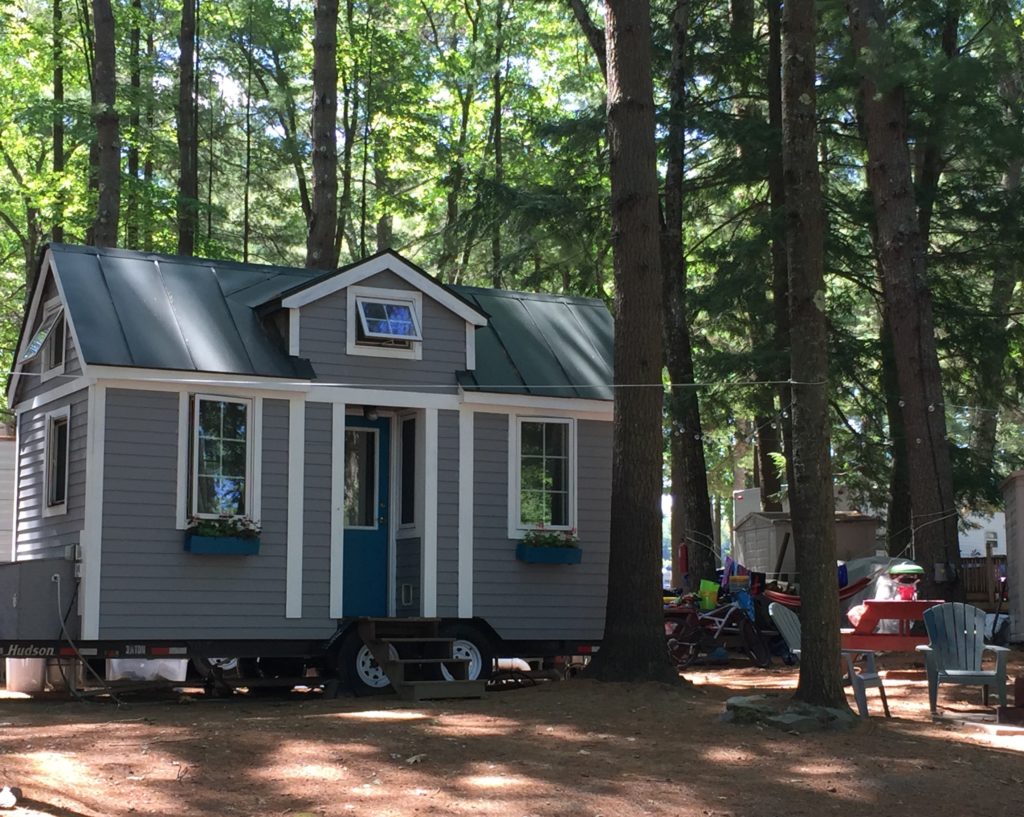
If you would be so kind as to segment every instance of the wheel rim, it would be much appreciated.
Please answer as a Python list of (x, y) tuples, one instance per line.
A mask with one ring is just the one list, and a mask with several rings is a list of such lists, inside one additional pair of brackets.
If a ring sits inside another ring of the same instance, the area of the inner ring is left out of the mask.
[(363, 644), (356, 656), (355, 664), (356, 675), (362, 683), (371, 688), (377, 689), (385, 687), (390, 684), (389, 678), (374, 658), (368, 647)]
[[(483, 666), (483, 656), (480, 649), (474, 642), (464, 639), (456, 639), (452, 647), (453, 659), (468, 660), (467, 673), (468, 680), (476, 680), (480, 678)], [(445, 680), (454, 680), (446, 666), (442, 664), (441, 671)]]

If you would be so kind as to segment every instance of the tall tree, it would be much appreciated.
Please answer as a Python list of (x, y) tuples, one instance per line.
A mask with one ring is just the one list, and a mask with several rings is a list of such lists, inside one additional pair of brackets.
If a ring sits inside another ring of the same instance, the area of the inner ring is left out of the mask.
[(791, 513), (797, 569), (801, 584), (802, 654), (797, 697), (812, 704), (846, 707), (839, 669), (839, 614), (833, 496), (829, 438), (828, 374), (829, 370), (824, 274), (824, 213), (818, 164), (816, 73), (817, 18), (814, 0), (787, 0), (782, 16), (782, 146), (787, 220), (786, 224), (790, 314), (791, 366), (793, 388)]
[(93, 225), (93, 239), (98, 246), (117, 246), (121, 182), (120, 167), (119, 119), (116, 107), (115, 21), (110, 0), (93, 0), (94, 54), (92, 77), (94, 88), (94, 120), (98, 146), (97, 169), (98, 194), (96, 215)]
[(659, 301), (662, 295), (651, 51), (651, 20), (648, 0), (606, 0), (607, 112), (614, 270), (616, 329), (614, 347), (615, 406), (608, 593), (603, 644), (590, 669), (594, 677), (604, 680), (674, 680), (676, 676), (665, 651), (660, 597), (662, 406), (662, 345)]
[(177, 217), (178, 236), (177, 251), (179, 255), (192, 256), (195, 251), (196, 234), (198, 230), (198, 127), (195, 60), (196, 26), (196, 0), (183, 0), (179, 34), (177, 136), (179, 163)]
[(55, 207), (55, 215), (51, 233), (54, 242), (62, 242), (64, 234), (63, 217), (63, 194), (59, 188), (65, 165), (64, 150), (65, 127), (64, 122), (64, 59), (63, 36), (63, 15), (62, 0), (53, 0), (52, 15), (53, 93), (52, 138), (52, 168), (58, 183), (58, 190)]
[[(851, 0), (848, 4), (851, 37), (861, 73), (860, 94), (868, 159), (867, 176), (874, 207), (879, 266), (886, 316), (890, 326), (904, 428), (913, 517), (912, 526), (915, 558), (927, 567), (921, 587), (926, 597), (956, 599), (962, 595), (956, 507), (945, 417), (945, 406), (935, 336), (931, 293), (927, 278), (925, 248), (923, 244), (911, 176), (911, 164), (907, 138), (907, 114), (904, 91), (891, 49), (885, 45), (888, 22), (882, 0)], [(932, 567), (939, 564), (952, 566), (940, 584)]]
[(337, 147), (337, 92), (338, 88), (337, 37), (339, 6), (337, 0), (317, 0), (314, 10), (312, 135), (312, 167), (313, 175), (312, 208), (307, 240), (306, 266), (332, 270), (337, 265), (335, 237), (338, 210)]
[(676, 0), (671, 21), (671, 67), (667, 85), (669, 89), (669, 122), (665, 139), (667, 154), (660, 253), (663, 279), (663, 310), (665, 363), (672, 385), (666, 399), (670, 428), (671, 491), (672, 495), (671, 536), (673, 551), (673, 583), (679, 585), (682, 578), (678, 548), (686, 547), (691, 587), (701, 580), (714, 578), (717, 565), (714, 532), (708, 486), (702, 427), (695, 381), (687, 302), (687, 266), (683, 243), (684, 184), (686, 72), (690, 0)]
[(131, 92), (129, 121), (130, 139), (127, 155), (128, 173), (128, 186), (125, 219), (126, 224), (125, 243), (128, 248), (137, 248), (140, 222), (139, 214), (140, 186), (139, 172), (140, 168), (141, 83), (141, 60), (140, 56), (141, 44), (142, 0), (132, 0), (132, 24), (129, 37), (129, 56)]

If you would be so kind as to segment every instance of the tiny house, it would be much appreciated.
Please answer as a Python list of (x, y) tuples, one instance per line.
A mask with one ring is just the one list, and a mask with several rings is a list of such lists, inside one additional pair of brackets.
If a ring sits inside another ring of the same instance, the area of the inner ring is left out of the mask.
[[(336, 271), (317, 271), (52, 244), (42, 256), (8, 387), (8, 402), (16, 417), (15, 527), (0, 575), (0, 641), (3, 656), (55, 656), (71, 638), (85, 655), (297, 656), (331, 671), (356, 642), (356, 620), (430, 619), (454, 638), (476, 674), (486, 674), (494, 654), (556, 655), (590, 648), (602, 635), (607, 573), (612, 436), (612, 319), (598, 300), (444, 285), (394, 252), (385, 252)], [(520, 543), (537, 525), (578, 540), (575, 564), (533, 563)]]

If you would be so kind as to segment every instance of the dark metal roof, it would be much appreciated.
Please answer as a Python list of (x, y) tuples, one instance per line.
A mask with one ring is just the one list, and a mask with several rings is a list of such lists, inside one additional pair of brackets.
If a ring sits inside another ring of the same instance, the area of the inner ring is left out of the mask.
[[(50, 249), (85, 361), (89, 364), (303, 379), (316, 378), (308, 361), (285, 354), (281, 339), (272, 338), (259, 316), (286, 295), (337, 274), (333, 272), (227, 262), (122, 250), (53, 244)], [(450, 285), (446, 289), (490, 319), (487, 326), (476, 328), (476, 370), (455, 373), (460, 386), (469, 391), (612, 400), (612, 319), (604, 303), (595, 299), (525, 293)]]
[(85, 361), (90, 364), (305, 379), (315, 377), (308, 362), (288, 355), (269, 337), (252, 307), (304, 280), (325, 275), (322, 271), (279, 268), (128, 251), (53, 244), (50, 248)]
[(613, 320), (605, 304), (598, 299), (532, 294), (454, 285), (452, 289), (489, 316), (489, 325), (476, 329), (476, 367), (473, 372), (458, 372), (458, 382), (465, 390), (607, 400), (612, 400), (613, 344)]

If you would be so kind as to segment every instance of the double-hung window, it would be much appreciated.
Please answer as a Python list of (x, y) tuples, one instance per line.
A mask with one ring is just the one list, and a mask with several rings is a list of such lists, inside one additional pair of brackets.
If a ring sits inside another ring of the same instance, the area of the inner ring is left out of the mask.
[(554, 529), (569, 530), (575, 527), (575, 424), (571, 419), (553, 418), (515, 418), (512, 437), (514, 441), (510, 485), (514, 489), (510, 501), (511, 516), (510, 535), (539, 526)]
[(70, 410), (68, 406), (46, 414), (45, 502), (42, 515), (48, 516), (66, 513), (69, 475), (69, 450)]
[(192, 400), (191, 471), (191, 490), (190, 513), (201, 518), (228, 516), (247, 516), (251, 514), (251, 495), (252, 469), (251, 430), (252, 401), (245, 399), (197, 395)]

